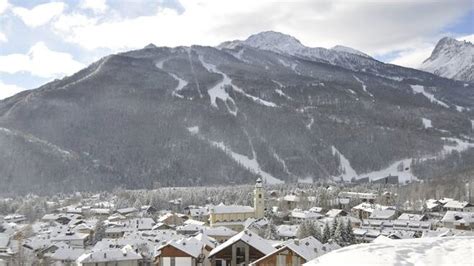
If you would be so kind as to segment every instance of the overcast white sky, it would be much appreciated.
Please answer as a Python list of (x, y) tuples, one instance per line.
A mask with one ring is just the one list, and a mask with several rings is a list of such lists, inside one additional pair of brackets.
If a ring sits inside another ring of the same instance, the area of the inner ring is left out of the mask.
[(355, 48), (371, 55), (380, 60), (415, 68), (428, 57), (437, 41), (443, 36), (447, 36), (474, 41), (474, 2), (470, 0), (290, 0), (286, 1), (250, 0), (80, 0), (61, 1), (41, 0), (0, 0), (0, 99), (22, 90), (35, 88), (46, 82), (75, 72), (107, 54), (143, 47), (151, 42), (159, 46), (172, 46), (198, 44), (205, 45), (216, 45), (223, 41), (237, 39), (244, 39), (250, 35), (264, 30), (274, 30), (292, 35), (309, 47), (330, 47), (339, 44)]

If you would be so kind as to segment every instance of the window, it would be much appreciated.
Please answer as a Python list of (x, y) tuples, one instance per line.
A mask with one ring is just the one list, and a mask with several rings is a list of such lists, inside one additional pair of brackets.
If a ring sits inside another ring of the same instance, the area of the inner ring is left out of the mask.
[(261, 198), (262, 198), (262, 194), (259, 194), (258, 197)]

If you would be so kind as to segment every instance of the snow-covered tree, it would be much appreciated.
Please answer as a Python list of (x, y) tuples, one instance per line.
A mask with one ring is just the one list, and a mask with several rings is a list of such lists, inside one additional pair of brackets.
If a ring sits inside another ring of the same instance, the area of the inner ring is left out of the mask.
[(318, 224), (314, 224), (314, 227), (312, 236), (318, 240), (318, 241), (322, 242), (323, 240), (323, 238), (320, 226)]
[(331, 238), (333, 238), (338, 224), (338, 219), (336, 218), (334, 218), (333, 222), (332, 222), (330, 230)]
[(264, 236), (265, 239), (272, 239), (272, 240), (277, 238), (277, 230), (275, 225), (273, 221), (273, 219), (270, 219), (265, 229)]
[(337, 224), (333, 237), (332, 235), (332, 238), (335, 242), (336, 240), (336, 243), (342, 246), (344, 246), (345, 245), (344, 232), (345, 231), (344, 224), (342, 220), (336, 221), (335, 219), (334, 224), (338, 223)]
[(326, 221), (326, 223), (323, 229), (322, 237), (323, 243), (327, 243), (330, 238), (331, 240), (331, 230), (329, 225)]
[(355, 236), (354, 235), (352, 226), (350, 222), (351, 221), (347, 221), (347, 223), (345, 227), (344, 234), (345, 242), (347, 242), (349, 244), (355, 244), (356, 242)]
[(97, 242), (102, 240), (105, 236), (106, 227), (103, 220), (99, 220), (96, 224), (94, 230), (93, 244), (97, 243)]
[(304, 238), (310, 235), (306, 222), (304, 222), (300, 224), (297, 231), (297, 237), (300, 239)]

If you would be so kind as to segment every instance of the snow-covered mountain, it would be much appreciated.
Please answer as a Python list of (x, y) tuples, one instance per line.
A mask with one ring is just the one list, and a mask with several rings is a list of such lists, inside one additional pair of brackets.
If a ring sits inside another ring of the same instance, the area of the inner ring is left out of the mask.
[(359, 69), (368, 64), (372, 64), (374, 60), (371, 57), (364, 53), (349, 47), (338, 45), (330, 49), (319, 47), (312, 48), (304, 45), (294, 37), (283, 33), (272, 31), (267, 31), (252, 35), (243, 41), (235, 40), (236, 41), (225, 42), (219, 45), (218, 48), (234, 49), (239, 46), (244, 47), (250, 47), (282, 54), (301, 57), (324, 62), (353, 69)]
[(432, 178), (433, 168), (468, 170), (474, 163), (463, 157), (453, 157), (453, 165), (440, 163), (433, 158), (450, 158), (447, 153), (454, 151), (462, 152), (473, 146), (474, 93), (473, 84), (442, 78), (427, 72), (383, 63), (347, 48), (308, 48), (291, 36), (274, 32), (264, 32), (250, 37), (246, 40), (223, 43), (219, 48), (198, 46), (169, 48), (149, 45), (142, 49), (107, 56), (71, 76), (48, 83), (36, 89), (22, 92), (0, 102), (0, 184), (5, 185), (3, 191), (15, 193), (93, 190), (105, 190), (120, 186), (128, 188), (149, 188), (155, 186), (185, 186), (250, 183), (259, 175), (269, 183), (327, 180), (349, 181), (355, 178), (379, 179), (389, 175), (397, 175), (402, 183), (417, 178)]
[(421, 70), (427, 71), (443, 77), (465, 81), (474, 81), (474, 44), (467, 41), (461, 41), (448, 37), (444, 37), (438, 42), (429, 58), (424, 61), (420, 67)]
[(358, 50), (354, 49), (353, 48), (341, 45), (337, 45), (333, 47), (332, 46), (331, 50), (339, 52), (343, 52), (357, 55), (370, 58), (370, 56)]

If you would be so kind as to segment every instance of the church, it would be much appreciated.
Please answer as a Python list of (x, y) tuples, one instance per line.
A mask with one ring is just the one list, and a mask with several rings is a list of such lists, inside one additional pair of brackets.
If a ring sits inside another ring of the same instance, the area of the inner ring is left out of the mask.
[(244, 223), (248, 218), (252, 218), (259, 219), (264, 217), (264, 191), (262, 179), (258, 178), (255, 185), (254, 194), (254, 206), (232, 205), (225, 205), (222, 203), (218, 205), (210, 207), (209, 211), (210, 215), (209, 222), (210, 220), (210, 226), (213, 227), (224, 226), (238, 232), (244, 230)]

